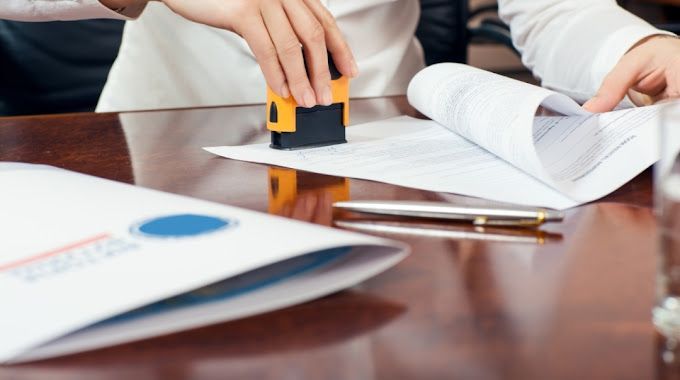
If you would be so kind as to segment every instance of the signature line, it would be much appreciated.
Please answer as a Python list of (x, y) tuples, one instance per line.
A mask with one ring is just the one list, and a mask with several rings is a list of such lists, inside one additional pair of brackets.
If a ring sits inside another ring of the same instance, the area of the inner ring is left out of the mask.
[(73, 243), (66, 246), (45, 252), (37, 255), (13, 262), (7, 263), (9, 264), (0, 265), (0, 272), (4, 271), (25, 265), (29, 263), (37, 261), (69, 251), (79, 247), (87, 245), (97, 241), (105, 239), (110, 237), (111, 235), (107, 233), (103, 233), (78, 242)]

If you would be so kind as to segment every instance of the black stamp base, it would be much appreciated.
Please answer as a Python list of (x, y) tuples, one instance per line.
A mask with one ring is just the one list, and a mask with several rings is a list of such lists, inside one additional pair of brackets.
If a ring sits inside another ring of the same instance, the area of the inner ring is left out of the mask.
[(308, 109), (300, 107), (296, 108), (296, 132), (271, 132), (271, 142), (270, 148), (284, 150), (293, 150), (332, 145), (346, 143), (345, 127), (343, 123), (343, 116), (344, 106), (341, 102), (327, 106), (317, 106)]

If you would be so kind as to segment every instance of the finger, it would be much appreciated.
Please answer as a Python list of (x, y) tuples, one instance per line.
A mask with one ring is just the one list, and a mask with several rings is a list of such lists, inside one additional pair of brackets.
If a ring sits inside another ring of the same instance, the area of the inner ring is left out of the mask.
[(654, 104), (667, 102), (679, 99), (680, 97), (680, 93), (677, 86), (672, 88), (669, 86), (659, 95), (653, 98)]
[(326, 48), (325, 37), (325, 33), (321, 24), (303, 2), (296, 0), (284, 2), (284, 9), (298, 38), (302, 41), (304, 47), (303, 51), (306, 61), (307, 73), (315, 92), (317, 103), (325, 105), (332, 105), (332, 97), (330, 85), (331, 77), (328, 64), (328, 52)]
[(669, 99), (675, 99), (680, 98), (680, 70), (677, 69), (677, 65), (673, 69), (668, 72), (667, 77), (667, 85), (665, 91)]
[(338, 69), (344, 76), (355, 77), (359, 74), (359, 70), (352, 52), (350, 48), (337, 25), (336, 20), (326, 7), (317, 0), (305, 0), (305, 3), (322, 25), (325, 32), (325, 40), (328, 51), (332, 54), (333, 61)]
[(333, 200), (332, 196), (329, 192), (325, 192), (320, 194), (318, 200), (317, 205), (314, 216), (312, 220), (313, 223), (318, 224), (330, 226), (332, 223), (333, 208), (332, 206)]
[(256, 58), (264, 75), (266, 81), (272, 90), (283, 98), (287, 98), (291, 95), (288, 87), (283, 69), (280, 65), (276, 49), (272, 41), (260, 15), (248, 20), (243, 23), (244, 27), (237, 32), (245, 39)]
[(630, 90), (628, 93), (629, 98), (635, 106), (646, 106), (654, 104), (656, 102), (655, 98), (651, 96), (644, 93), (633, 90)]
[(295, 202), (291, 218), (298, 220), (307, 221), (311, 221), (316, 207), (317, 201), (316, 197), (313, 195), (299, 197)]
[(628, 96), (635, 106), (646, 106), (651, 105), (662, 99), (667, 86), (666, 85), (666, 78), (663, 70), (657, 70), (647, 75), (638, 82), (633, 88), (628, 91)]
[(629, 89), (633, 87), (638, 81), (644, 66), (642, 60), (636, 59), (637, 55), (636, 56), (624, 57), (605, 78), (602, 85), (595, 96), (583, 105), (583, 108), (594, 113), (607, 112), (613, 110), (625, 97)]
[(654, 71), (647, 75), (638, 82), (632, 89), (637, 92), (653, 97), (660, 95), (666, 88), (667, 81), (666, 76), (663, 69), (659, 69)]
[[(654, 104), (680, 97), (680, 73), (676, 70), (666, 70), (658, 74), (653, 78), (645, 78), (637, 87), (642, 87), (644, 88), (637, 89), (651, 97), (648, 99), (649, 104)], [(644, 87), (642, 85), (644, 81)]]
[(283, 8), (279, 5), (275, 3), (267, 3), (267, 6), (263, 7), (261, 11), (266, 27), (277, 51), (279, 61), (285, 74), (288, 85), (293, 96), (298, 104), (305, 107), (310, 108), (316, 105), (316, 96), (309, 82), (304, 64), (301, 45), (291, 25)]

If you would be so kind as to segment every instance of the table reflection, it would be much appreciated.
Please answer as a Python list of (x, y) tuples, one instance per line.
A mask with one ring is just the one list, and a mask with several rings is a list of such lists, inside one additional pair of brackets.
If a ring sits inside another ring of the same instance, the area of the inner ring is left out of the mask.
[(350, 193), (349, 180), (344, 178), (320, 175), (286, 168), (273, 167), (269, 169), (269, 213), (309, 222), (328, 226), (332, 226), (333, 214), (332, 203), (350, 200)]
[[(564, 238), (552, 244), (512, 244), (474, 239), (409, 235), (408, 240), (414, 251), (401, 268), (397, 290), (418, 289), (399, 298), (410, 306), (405, 316), (377, 334), (373, 356), (382, 359), (379, 371), (386, 379), (408, 373), (424, 378), (454, 377), (491, 378), (587, 378), (600, 370), (614, 378), (653, 378), (656, 368), (651, 319), (654, 272), (653, 262), (639, 259), (652, 253), (655, 230), (654, 216), (649, 209), (607, 203), (591, 205), (569, 211), (565, 222), (550, 227)], [(382, 287), (377, 285), (372, 290), (379, 291)]]
[[(206, 152), (201, 148), (211, 146), (252, 144), (268, 142), (270, 137), (265, 125), (265, 105), (252, 106), (124, 113), (119, 115), (120, 123), (127, 143), (135, 184), (142, 186), (247, 208), (259, 211), (267, 211), (267, 201), (269, 195), (267, 166), (224, 159)], [(407, 114), (416, 114), (403, 97), (355, 100), (351, 102), (351, 124), (357, 124)], [(325, 200), (310, 199), (307, 203), (314, 203)], [(305, 198), (315, 198), (308, 194)]]
[[(164, 380), (170, 378), (272, 378), (319, 378), (317, 371), (319, 365), (333, 369), (333, 374), (344, 374), (339, 378), (358, 379), (370, 379), (372, 371), (370, 352), (371, 346), (370, 335), (399, 319), (406, 310), (405, 305), (358, 291), (346, 291), (339, 294), (316, 301), (257, 316), (171, 335), (75, 355), (38, 362), (0, 368), (0, 378), (14, 378), (31, 379), (43, 376), (73, 380), (137, 378)], [(285, 374), (275, 369), (286, 368)]]
[(656, 357), (657, 361), (657, 380), (680, 380), (680, 342), (675, 338), (666, 337), (660, 334), (657, 334), (657, 353)]
[[(368, 231), (408, 243), (413, 253), (394, 268), (346, 292), (268, 314), (122, 346), (43, 362), (0, 368), (0, 378), (65, 378), (69, 379), (172, 378), (457, 378), (579, 379), (595, 377), (641, 379), (678, 379), (678, 344), (655, 335), (651, 318), (654, 290), (657, 227), (652, 210), (618, 203), (596, 203), (568, 211), (565, 222), (546, 226), (546, 236), (509, 236), (528, 240), (511, 244), (502, 239), (480, 237), (491, 232), (445, 227), (442, 234)], [(259, 106), (240, 108), (209, 109), (121, 115), (122, 130), (109, 115), (96, 116), (108, 124), (75, 124), (78, 139), (60, 132), (49, 132), (62, 121), (25, 126), (10, 133), (12, 126), (0, 127), (0, 138), (18, 136), (27, 144), (0, 149), (4, 159), (49, 163), (119, 180), (133, 179), (140, 185), (325, 224), (331, 220), (327, 204), (343, 194), (355, 200), (447, 200), (472, 205), (486, 204), (484, 200), (422, 191), (360, 180), (340, 180), (316, 183), (297, 172), (276, 172), (273, 168), (218, 158), (200, 149), (204, 146), (268, 141)], [(353, 123), (397, 115), (407, 111), (404, 100), (378, 99), (353, 102)], [(607, 199), (645, 205), (651, 200), (649, 171)], [(413, 225), (393, 223), (392, 227), (413, 229)], [(273, 180), (279, 178), (275, 195)]]

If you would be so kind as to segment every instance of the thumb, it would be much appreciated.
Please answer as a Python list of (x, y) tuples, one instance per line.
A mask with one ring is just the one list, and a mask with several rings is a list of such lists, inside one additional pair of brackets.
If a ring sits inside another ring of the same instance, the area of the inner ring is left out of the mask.
[(601, 86), (596, 95), (583, 105), (584, 109), (590, 112), (597, 113), (612, 111), (625, 97), (629, 89), (636, 84), (643, 68), (641, 63), (631, 56), (629, 60), (625, 56), (605, 78)]
[(598, 95), (592, 98), (583, 104), (583, 109), (589, 112), (594, 113), (602, 113), (611, 111), (621, 102), (610, 98), (605, 98)]

